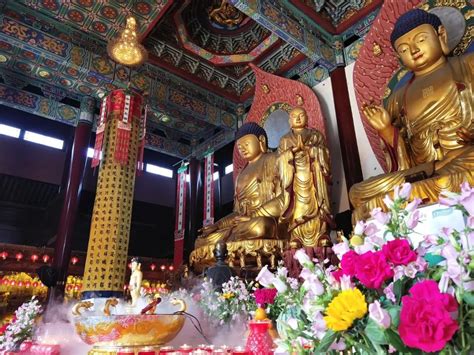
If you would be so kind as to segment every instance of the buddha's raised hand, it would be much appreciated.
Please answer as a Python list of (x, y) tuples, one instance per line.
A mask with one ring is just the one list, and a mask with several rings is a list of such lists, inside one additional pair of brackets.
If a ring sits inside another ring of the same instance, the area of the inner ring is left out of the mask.
[(383, 107), (371, 104), (364, 104), (362, 111), (363, 111), (370, 125), (375, 129), (380, 132), (385, 130), (391, 126), (391, 119), (389, 114)]

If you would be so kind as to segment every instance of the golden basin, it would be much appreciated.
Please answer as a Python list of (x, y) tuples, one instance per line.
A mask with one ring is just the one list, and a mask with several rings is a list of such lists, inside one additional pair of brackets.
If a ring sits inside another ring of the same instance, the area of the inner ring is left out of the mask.
[(75, 327), (77, 333), (85, 343), (99, 347), (145, 346), (149, 346), (162, 345), (172, 340), (181, 330), (185, 321), (185, 316), (181, 314), (154, 314), (148, 315), (122, 315), (100, 316), (91, 316), (83, 315), (74, 319)]

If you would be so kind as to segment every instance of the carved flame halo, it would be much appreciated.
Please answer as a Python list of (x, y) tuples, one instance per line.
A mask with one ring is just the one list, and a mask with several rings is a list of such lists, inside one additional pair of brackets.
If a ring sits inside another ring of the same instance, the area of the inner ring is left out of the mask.
[(144, 63), (148, 59), (148, 54), (144, 46), (139, 43), (137, 33), (137, 23), (133, 15), (126, 18), (126, 25), (124, 29), (117, 38), (109, 42), (107, 49), (109, 56), (115, 61), (126, 66), (138, 66)]

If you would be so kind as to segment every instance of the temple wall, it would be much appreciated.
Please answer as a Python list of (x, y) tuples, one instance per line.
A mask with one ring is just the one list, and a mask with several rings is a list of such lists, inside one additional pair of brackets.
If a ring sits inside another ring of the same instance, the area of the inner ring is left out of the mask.
[(345, 67), (347, 82), (353, 117), (355, 131), (360, 159), (362, 171), (364, 179), (384, 173), (374, 154), (369, 142), (363, 126), (356, 99), (353, 81), (353, 75), (355, 63), (353, 63)]
[(339, 213), (349, 209), (349, 204), (344, 171), (342, 161), (337, 124), (332, 88), (331, 79), (327, 77), (327, 79), (316, 85), (313, 88), (317, 95), (320, 102), (323, 113), (326, 120), (327, 139), (331, 157), (332, 175), (333, 183), (331, 191), (332, 205), (332, 210), (333, 214)]

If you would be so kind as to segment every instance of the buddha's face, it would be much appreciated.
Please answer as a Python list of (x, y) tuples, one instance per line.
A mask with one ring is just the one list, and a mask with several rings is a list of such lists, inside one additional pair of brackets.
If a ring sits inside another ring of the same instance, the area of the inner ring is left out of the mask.
[(429, 24), (424, 24), (415, 28), (402, 36), (395, 41), (395, 48), (399, 57), (404, 65), (410, 70), (415, 72), (418, 71), (428, 69), (444, 56), (442, 45), (442, 34), (438, 34), (436, 30)]
[(237, 148), (240, 154), (245, 160), (249, 161), (253, 161), (257, 158), (263, 153), (262, 144), (262, 140), (266, 139), (262, 136), (259, 138), (253, 134), (249, 134), (242, 137), (237, 140)]
[(297, 109), (293, 109), (290, 113), (289, 123), (291, 127), (291, 128), (296, 129), (305, 128), (307, 125), (308, 120), (306, 111), (300, 108), (295, 108)]

